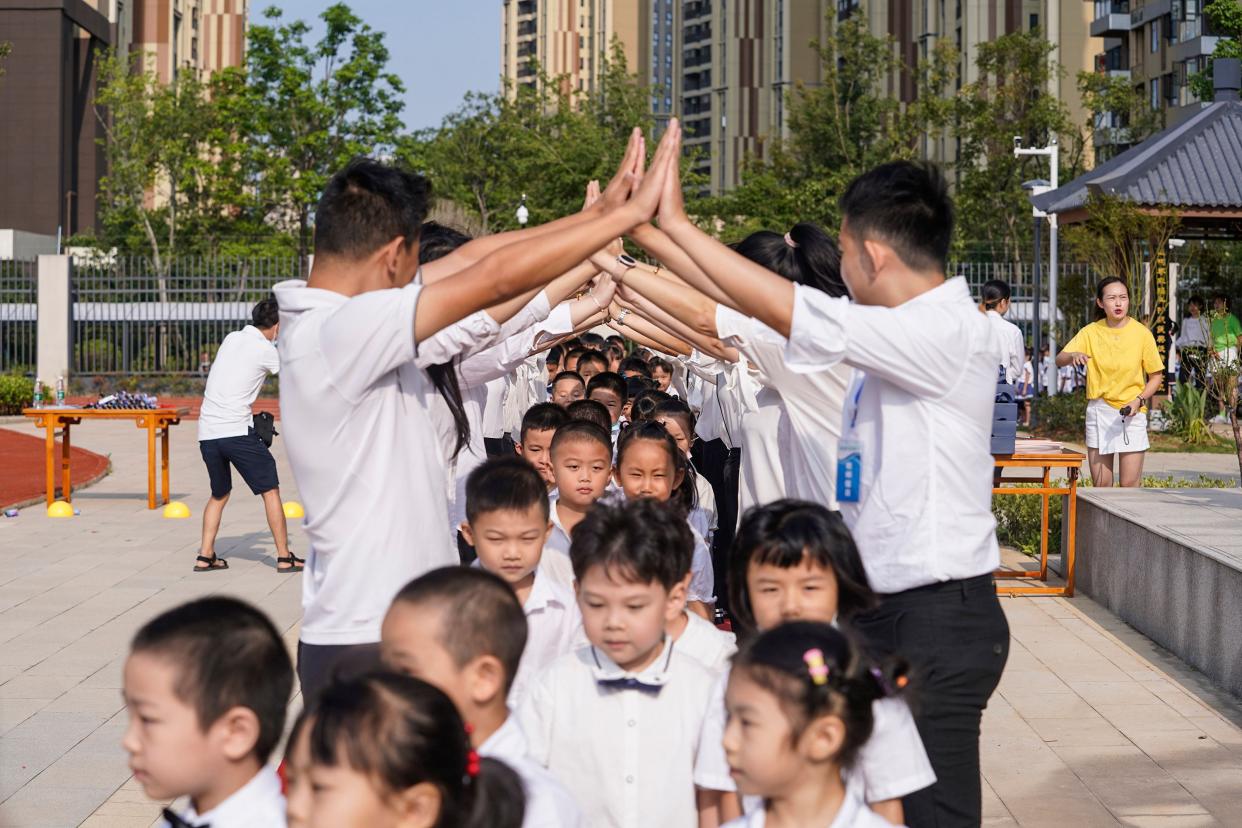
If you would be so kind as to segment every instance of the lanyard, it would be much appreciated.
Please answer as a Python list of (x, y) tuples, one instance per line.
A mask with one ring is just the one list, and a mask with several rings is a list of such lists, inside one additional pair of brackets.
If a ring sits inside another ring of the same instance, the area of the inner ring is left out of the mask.
[(861, 394), (865, 385), (866, 378), (865, 373), (859, 382), (853, 397), (853, 408), (850, 425), (850, 432), (854, 432), (858, 415), (858, 410)]

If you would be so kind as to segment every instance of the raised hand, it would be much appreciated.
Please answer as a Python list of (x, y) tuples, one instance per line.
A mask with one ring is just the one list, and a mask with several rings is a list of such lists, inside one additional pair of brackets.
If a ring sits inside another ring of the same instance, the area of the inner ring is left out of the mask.
[(598, 180), (593, 179), (587, 183), (585, 194), (583, 208), (584, 212), (592, 207), (601, 197), (601, 193)]
[(680, 127), (678, 119), (672, 118), (645, 173), (639, 173), (637, 165), (630, 179), (631, 187), (636, 179), (640, 182), (633, 190), (629, 203), (634, 206), (637, 219), (636, 223), (648, 221), (653, 216), (660, 205), (670, 167), (675, 170), (680, 156)]
[(636, 127), (632, 130), (626, 152), (616, 172), (605, 188), (601, 199), (603, 208), (614, 209), (624, 204), (630, 195), (630, 180), (636, 169), (636, 164), (645, 156), (645, 140), (640, 129)]
[(663, 225), (688, 220), (685, 212), (684, 199), (680, 178), (680, 128), (678, 128), (677, 143), (677, 150), (670, 159), (666, 159), (667, 169), (665, 173), (657, 214), (659, 222)]

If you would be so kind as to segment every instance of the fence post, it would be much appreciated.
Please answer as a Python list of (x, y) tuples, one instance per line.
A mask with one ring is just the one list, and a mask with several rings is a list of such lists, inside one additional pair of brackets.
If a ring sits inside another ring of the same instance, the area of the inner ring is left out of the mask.
[(53, 388), (58, 377), (64, 376), (67, 382), (72, 367), (71, 350), (72, 329), (71, 258), (67, 255), (40, 255), (37, 260), (38, 276), (37, 370), (36, 379)]

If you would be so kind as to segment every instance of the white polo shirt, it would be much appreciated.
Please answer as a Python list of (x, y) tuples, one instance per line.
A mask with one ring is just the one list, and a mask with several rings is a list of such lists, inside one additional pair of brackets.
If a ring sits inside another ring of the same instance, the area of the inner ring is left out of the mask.
[(559, 658), (587, 644), (583, 630), (581, 614), (573, 591), (543, 574), (541, 567), (536, 570), (534, 584), (523, 606), (527, 621), (527, 639), (520, 663), (509, 693), (509, 703), (512, 708), (518, 706), (527, 686), (535, 677)]
[(480, 756), (498, 760), (509, 766), (521, 779), (526, 798), (523, 828), (577, 828), (582, 825), (581, 812), (565, 787), (558, 782), (547, 769), (530, 759), (526, 739), (515, 716), (511, 715), (478, 749)]
[[(713, 680), (711, 674), (694, 660), (675, 651), (672, 641), (666, 641), (663, 651), (651, 666), (637, 675), (627, 674), (595, 647), (585, 647), (557, 661), (533, 681), (520, 709), (520, 721), (529, 741), (531, 758), (547, 767), (562, 782), (582, 808), (585, 824), (598, 828), (650, 828), (697, 825), (697, 807), (693, 774), (698, 752), (698, 739)], [(659, 692), (601, 687), (598, 680), (630, 678), (660, 687)]]
[(1015, 325), (1007, 320), (995, 310), (989, 310), (984, 313), (992, 327), (999, 366), (1004, 368), (1007, 382), (1011, 384), (1016, 383), (1021, 376), (1025, 359), (1025, 342), (1021, 330)]
[(281, 332), (278, 345), (283, 368), (280, 395), (285, 444), (306, 512), (305, 528), (310, 544), (303, 580), (302, 642), (319, 645), (341, 645), (379, 642), (381, 620), (397, 590), (428, 570), (459, 563), (449, 540), (445, 476), (433, 428), (425, 408), (428, 380), (415, 362), (414, 321), (420, 286), (374, 291), (351, 297), (290, 280), (273, 288), (280, 306)]
[(842, 362), (861, 371), (850, 387), (844, 417), (846, 433), (861, 443), (860, 500), (841, 504), (841, 513), (852, 531), (873, 589), (880, 593), (894, 593), (933, 583), (985, 575), (999, 567), (999, 554), (991, 505), (993, 460), (989, 452), (997, 368), (991, 325), (973, 302), (964, 279), (958, 276), (894, 308), (858, 305), (797, 284), (786, 356), (791, 370), (811, 373)]
[(232, 332), (224, 338), (212, 363), (206, 384), (198, 422), (198, 441), (247, 435), (252, 425), (252, 404), (257, 397), (267, 376), (279, 372), (280, 362), (276, 346), (253, 325), (247, 325), (241, 330)]
[(571, 544), (571, 539), (560, 518), (557, 508), (558, 492), (554, 490), (549, 493), (550, 520), (552, 528), (545, 543), (539, 566), (539, 572), (572, 593), (574, 589), (574, 576), (569, 552)]
[[(834, 819), (823, 828), (896, 828), (892, 824), (869, 808), (847, 787), (846, 795)], [(763, 828), (766, 824), (766, 811), (761, 805), (757, 810), (751, 811), (743, 816), (724, 824), (723, 828)]]
[(727, 668), (731, 658), (737, 649), (735, 634), (722, 630), (696, 613), (684, 609), (683, 614), (687, 619), (687, 625), (675, 642), (678, 652), (689, 656), (713, 673), (717, 675)]
[[(194, 824), (210, 825), (214, 828), (267, 828), (285, 824), (286, 814), (286, 800), (282, 792), (281, 782), (274, 768), (266, 765), (247, 783), (211, 810), (203, 814), (197, 814), (193, 806), (189, 804), (180, 815), (185, 821)], [(160, 823), (161, 828), (168, 828), (169, 824), (166, 820)]]

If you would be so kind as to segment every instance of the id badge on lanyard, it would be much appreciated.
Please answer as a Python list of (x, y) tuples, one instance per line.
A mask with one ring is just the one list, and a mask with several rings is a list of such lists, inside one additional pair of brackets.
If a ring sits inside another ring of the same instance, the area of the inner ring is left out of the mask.
[(862, 444), (855, 436), (855, 429), (858, 413), (858, 405), (865, 382), (865, 376), (859, 383), (853, 396), (853, 403), (849, 431), (843, 436), (838, 445), (838, 458), (836, 482), (836, 498), (839, 503), (857, 503), (861, 498)]

